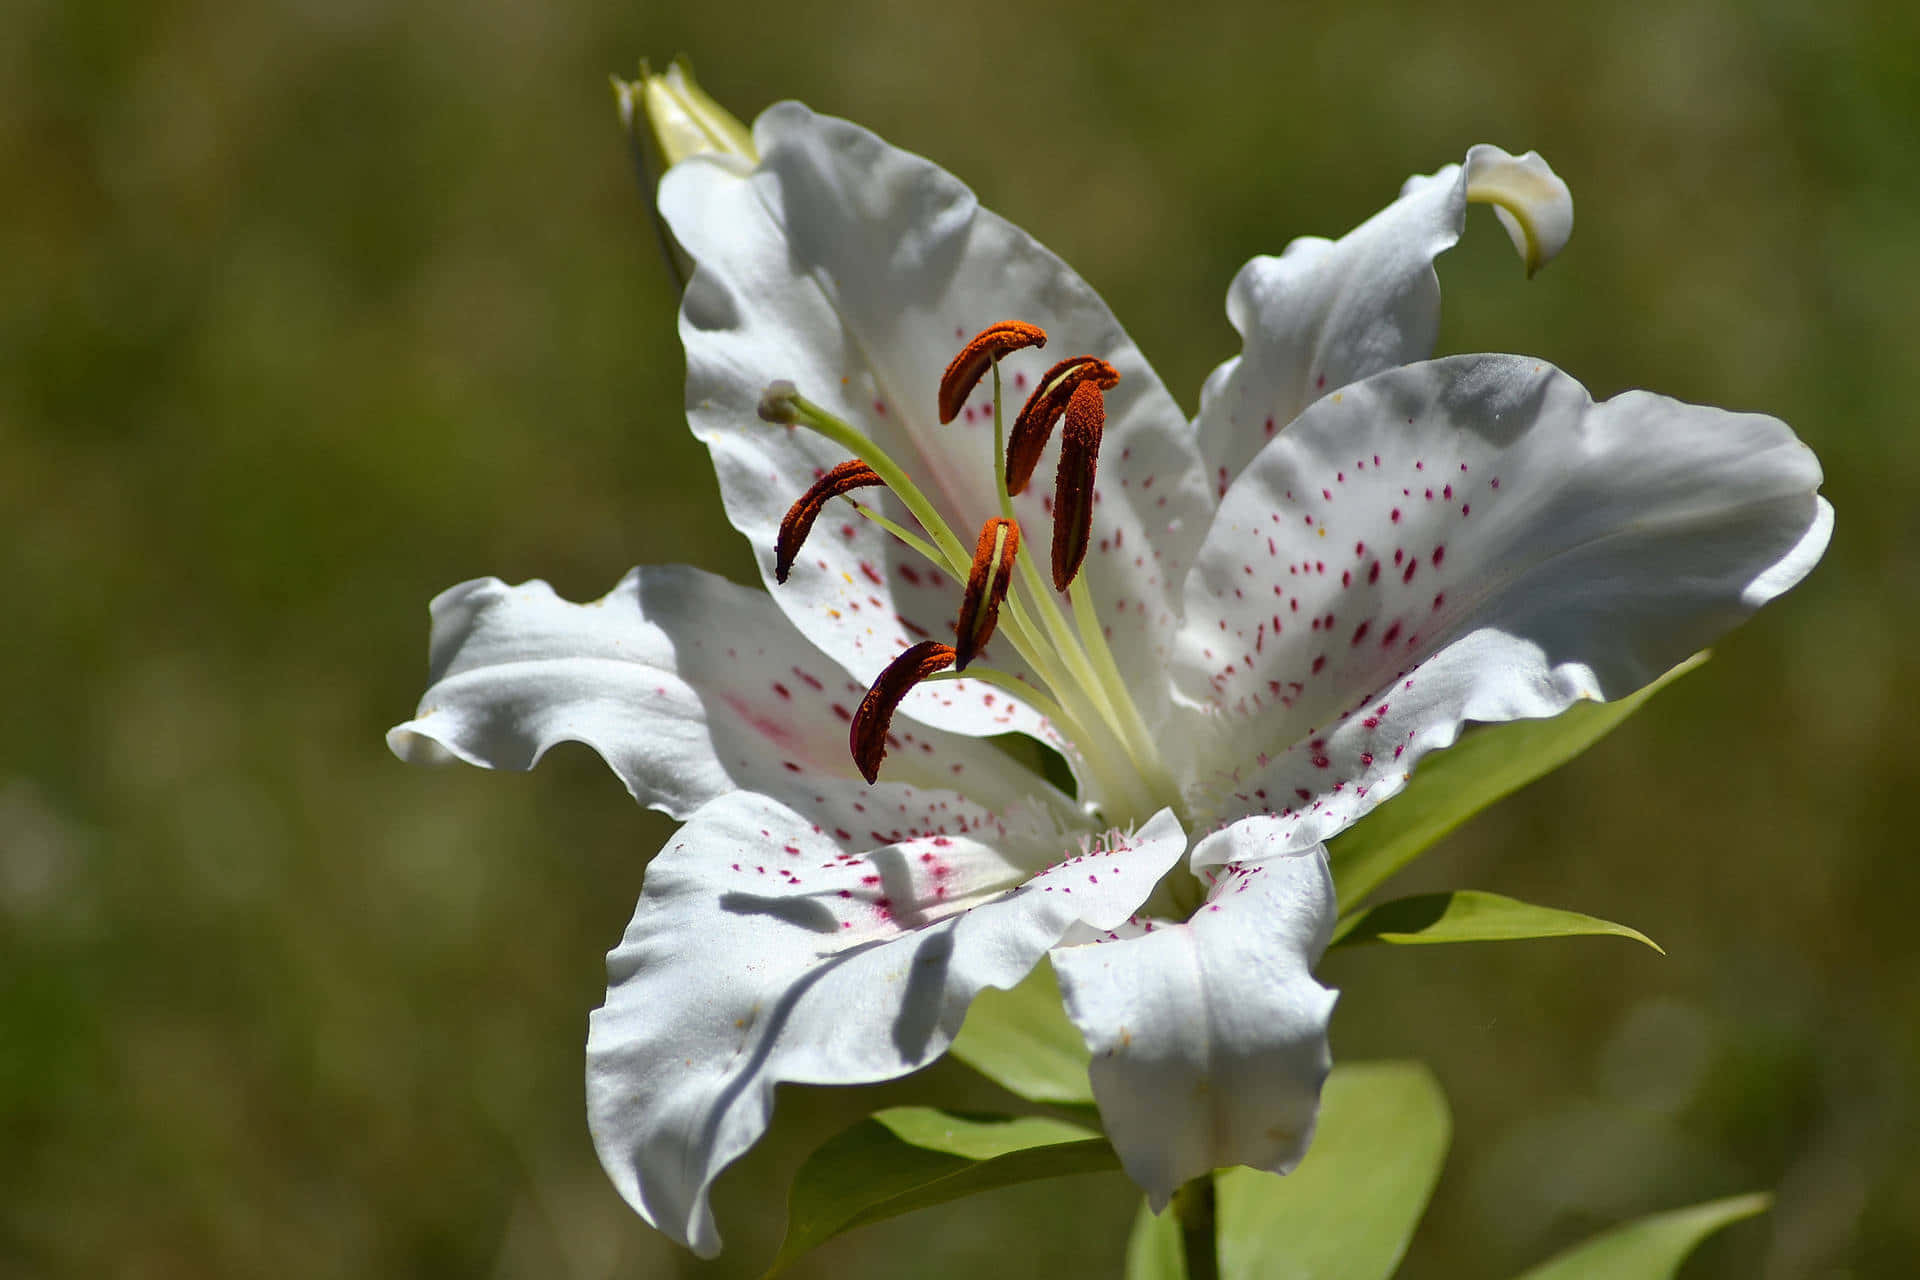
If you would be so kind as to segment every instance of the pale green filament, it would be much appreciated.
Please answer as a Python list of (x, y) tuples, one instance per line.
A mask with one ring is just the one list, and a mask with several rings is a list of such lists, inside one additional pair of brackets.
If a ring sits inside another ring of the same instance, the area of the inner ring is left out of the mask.
[[(1116, 760), (1103, 738), (1087, 731), (1096, 721), (1088, 715), (1105, 718), (1097, 707), (1089, 707), (1074, 715), (1066, 709), (1085, 702), (1085, 685), (1072, 679), (1052, 660), (1047, 646), (1041, 644), (1017, 601), (1010, 600), (1008, 635), (1017, 650), (1055, 693), (1054, 708), (1061, 712), (1057, 726), (1080, 751), (1103, 794), (1132, 811), (1149, 814), (1155, 807), (1142, 792), (1137, 772)], [(939, 554), (928, 559), (963, 581), (969, 576), (972, 557), (921, 490), (879, 445), (849, 424), (796, 392), (790, 397), (795, 420), (819, 432), (868, 464), (933, 538)], [(925, 553), (935, 549), (908, 534), (907, 545)]]
[(1076, 576), (1069, 589), (1080, 634), (1086, 644), (1101, 681), (1110, 691), (1112, 700), (1123, 720), (1122, 729), (1136, 766), (1140, 768), (1151, 789), (1162, 795), (1177, 796), (1177, 788), (1160, 757), (1157, 744), (1145, 724), (1112, 655), (1097, 617), (1091, 591), (1083, 573)]
[(1019, 698), (1049, 718), (1063, 725), (1075, 723), (1074, 718), (1062, 706), (1030, 684), (1007, 672), (973, 662), (965, 671), (949, 669), (925, 677), (921, 683), (975, 679), (1000, 688)]
[[(1002, 631), (1050, 692), (1044, 692), (1006, 673), (975, 665), (929, 677), (934, 680), (975, 678), (1000, 687), (1046, 716), (1078, 751), (1113, 821), (1140, 820), (1165, 805), (1179, 809), (1178, 793), (1104, 640), (1084, 577), (1077, 577), (1070, 591), (1079, 630), (1065, 616), (1029, 554), (1016, 556), (1019, 574), (1006, 599)], [(931, 543), (857, 501), (854, 508), (933, 564), (964, 582), (972, 567), (972, 555), (923, 492), (877, 444), (848, 423), (796, 393), (790, 398), (795, 420), (834, 441), (870, 466), (932, 538)], [(1000, 370), (994, 362), (994, 469), (1001, 516), (1014, 519), (1005, 481), (1005, 443)]]
[(842, 495), (858, 514), (873, 522), (937, 567), (944, 563), (940, 553), (932, 544), (909, 531), (868, 505), (860, 503), (850, 495)]
[(795, 419), (837, 443), (868, 465), (903, 503), (933, 538), (947, 564), (948, 570), (964, 580), (971, 565), (971, 556), (932, 504), (899, 466), (874, 442), (850, 425), (796, 392), (791, 398)]
[(1002, 382), (998, 357), (992, 359), (994, 443), (993, 462), (995, 473), (995, 489), (1003, 517), (1012, 520), (1013, 516), (1006, 474), (1006, 454), (1002, 407)]
[[(1020, 582), (1010, 588), (1014, 594), (1024, 585), (1030, 599), (1029, 604), (1039, 616), (1055, 649), (1061, 655), (1076, 682), (1089, 694), (1102, 720), (1121, 738), (1130, 757), (1137, 755), (1140, 747), (1124, 729), (1128, 717), (1116, 707), (1113, 696), (1116, 689), (1135, 722), (1139, 718), (1117, 677), (1110, 689), (1091, 666), (1030, 555), (1018, 557)], [(993, 383), (994, 457), (997, 494), (1003, 518), (1013, 519), (1012, 503), (1006, 481), (1006, 455), (1003, 424), (1003, 391), (998, 359), (992, 362)]]
[[(1020, 558), (1022, 582), (1038, 604), (1049, 635), (1084, 688), (1091, 694), (1106, 724), (1120, 737), (1129, 758), (1151, 792), (1171, 801), (1178, 794), (1114, 661), (1097, 619), (1084, 573), (1077, 574), (1069, 588), (1079, 632), (1078, 642), (1030, 555)], [(993, 360), (994, 461), (997, 493), (1003, 517), (1013, 519), (1012, 504), (1006, 481), (1006, 455), (1003, 426), (1003, 390), (998, 359)]]

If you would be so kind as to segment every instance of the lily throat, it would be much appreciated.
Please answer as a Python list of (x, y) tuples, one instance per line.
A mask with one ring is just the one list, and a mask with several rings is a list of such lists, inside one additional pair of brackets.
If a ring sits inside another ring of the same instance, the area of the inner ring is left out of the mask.
[[(1007, 432), (1000, 359), (1016, 351), (1044, 346), (1048, 336), (1035, 325), (1006, 320), (982, 330), (956, 354), (937, 388), (940, 428), (951, 429), (980, 382), (992, 376), (993, 492), (999, 510), (986, 515), (971, 549), (928, 495), (872, 436), (812, 401), (790, 381), (769, 384), (758, 409), (765, 421), (815, 431), (853, 456), (822, 473), (786, 513), (776, 545), (776, 581), (785, 585), (818, 518), (837, 498), (884, 529), (902, 549), (966, 587), (953, 626), (954, 644), (928, 639), (903, 649), (877, 677), (850, 724), (849, 751), (867, 782), (876, 782), (891, 739), (891, 720), (903, 698), (922, 683), (965, 678), (990, 683), (1043, 715), (1058, 738), (1045, 744), (1066, 756), (1080, 784), (1074, 801), (1084, 814), (1109, 824), (1133, 826), (1166, 807), (1184, 816), (1182, 797), (1108, 647), (1084, 565), (1097, 506), (1095, 483), (1105, 419), (1104, 394), (1120, 381), (1112, 365), (1089, 354), (1062, 359), (1041, 376)], [(1049, 575), (1036, 565), (1011, 501), (1029, 487), (1057, 426), (1061, 428), (1052, 502)], [(917, 531), (854, 495), (870, 487), (884, 488), (901, 504)], [(1014, 670), (975, 661), (998, 634), (1021, 659)]]

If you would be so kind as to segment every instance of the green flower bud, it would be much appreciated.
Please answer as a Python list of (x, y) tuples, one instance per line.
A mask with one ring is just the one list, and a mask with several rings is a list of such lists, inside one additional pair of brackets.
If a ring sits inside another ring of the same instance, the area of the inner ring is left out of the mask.
[(645, 145), (657, 173), (693, 155), (715, 153), (738, 156), (755, 163), (759, 159), (748, 128), (698, 86), (686, 61), (677, 58), (664, 72), (655, 74), (643, 60), (638, 80), (614, 83), (622, 120), (630, 135)]

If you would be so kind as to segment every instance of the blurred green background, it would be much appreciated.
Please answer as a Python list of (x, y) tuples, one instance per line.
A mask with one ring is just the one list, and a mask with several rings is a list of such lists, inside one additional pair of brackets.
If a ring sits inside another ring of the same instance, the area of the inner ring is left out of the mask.
[[(740, 115), (794, 95), (939, 159), (1099, 286), (1189, 409), (1206, 370), (1236, 348), (1221, 303), (1239, 262), (1304, 233), (1337, 234), (1477, 140), (1541, 149), (1575, 190), (1579, 224), (1567, 253), (1529, 284), (1484, 210), (1443, 265), (1446, 349), (1543, 354), (1604, 395), (1633, 385), (1785, 417), (1823, 456), (1840, 527), (1824, 567), (1610, 741), (1448, 840), (1401, 887), (1478, 886), (1640, 925), (1670, 956), (1609, 940), (1339, 953), (1323, 970), (1345, 993), (1334, 1028), (1339, 1057), (1424, 1056), (1454, 1099), (1457, 1144), (1406, 1276), (1499, 1276), (1621, 1216), (1755, 1187), (1778, 1188), (1778, 1210), (1703, 1250), (1689, 1277), (1903, 1275), (1920, 1252), (1920, 1003), (1913, 820), (1920, 554), (1920, 324), (1920, 7), (1713, 0), (1519, 8), (1482, 4), (727, 5), (175, 0), (131, 5), (14, 0), (1, 44), (0, 563), (7, 585), (0, 796), (0, 1272), (9, 1276), (639, 1276), (752, 1274), (780, 1221), (777, 1164), (845, 1121), (845, 1097), (787, 1098), (781, 1138), (726, 1185), (727, 1256), (710, 1270), (667, 1247), (624, 1208), (596, 1167), (581, 1112), (584, 1023), (665, 822), (640, 812), (585, 750), (563, 751), (532, 777), (403, 768), (381, 742), (422, 690), (428, 597), (483, 572), (598, 596), (633, 562), (690, 560), (746, 580), (752, 571), (681, 414), (674, 304), (617, 131), (605, 75), (684, 50)], [(1112, 1274), (1135, 1201), (1117, 1174), (1002, 1193), (847, 1236), (807, 1263), (807, 1276)]]

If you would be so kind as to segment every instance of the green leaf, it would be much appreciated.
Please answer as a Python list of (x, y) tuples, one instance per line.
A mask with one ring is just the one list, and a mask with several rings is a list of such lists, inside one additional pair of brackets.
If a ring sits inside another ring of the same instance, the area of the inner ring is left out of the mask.
[(1060, 992), (1050, 963), (1043, 962), (1028, 978), (1011, 990), (985, 989), (976, 998), (950, 1051), (961, 1061), (1017, 1095), (1036, 1102), (1092, 1105), (1093, 1096), (1088, 1075), (1089, 1052), (1081, 1035), (1065, 1015)]
[(1126, 1280), (1188, 1280), (1189, 1276), (1184, 1255), (1181, 1224), (1172, 1210), (1155, 1216), (1143, 1198), (1129, 1236), (1124, 1275)]
[(1666, 1280), (1674, 1275), (1691, 1252), (1708, 1236), (1730, 1224), (1759, 1214), (1771, 1206), (1770, 1194), (1753, 1193), (1650, 1216), (1619, 1226), (1561, 1253), (1523, 1275), (1519, 1280)]
[(1283, 1177), (1241, 1167), (1217, 1174), (1219, 1251), (1222, 1277), (1234, 1280), (1379, 1280), (1395, 1270), (1431, 1196), (1450, 1142), (1451, 1118), (1443, 1093), (1429, 1069), (1417, 1062), (1347, 1064), (1334, 1069), (1324, 1087), (1318, 1128), (1308, 1154), (1295, 1172)]
[(1646, 687), (1625, 698), (1610, 703), (1582, 703), (1554, 718), (1481, 726), (1470, 730), (1454, 746), (1425, 758), (1400, 794), (1328, 843), (1329, 860), (1339, 902), (1353, 905), (1447, 834), (1486, 807), (1573, 759), (1639, 709), (1652, 695), (1705, 662), (1704, 652), (1686, 660)]
[(875, 1113), (872, 1119), (884, 1125), (896, 1137), (920, 1149), (958, 1156), (974, 1161), (985, 1161), (1035, 1147), (1077, 1142), (1101, 1138), (1098, 1132), (1055, 1118), (968, 1114), (944, 1111), (935, 1107), (895, 1107)]
[(1664, 954), (1663, 950), (1642, 933), (1627, 926), (1575, 912), (1534, 905), (1492, 893), (1464, 890), (1402, 897), (1347, 916), (1336, 925), (1332, 945), (1353, 945), (1371, 942), (1422, 944), (1512, 940), (1569, 936), (1611, 935), (1634, 939)]
[(1060, 1121), (1035, 1117), (965, 1116), (920, 1106), (884, 1110), (835, 1136), (809, 1156), (798, 1171), (790, 1193), (787, 1236), (767, 1276), (773, 1276), (814, 1247), (853, 1228), (965, 1196), (1038, 1179), (1119, 1169), (1119, 1160), (1109, 1144), (1086, 1129)]

